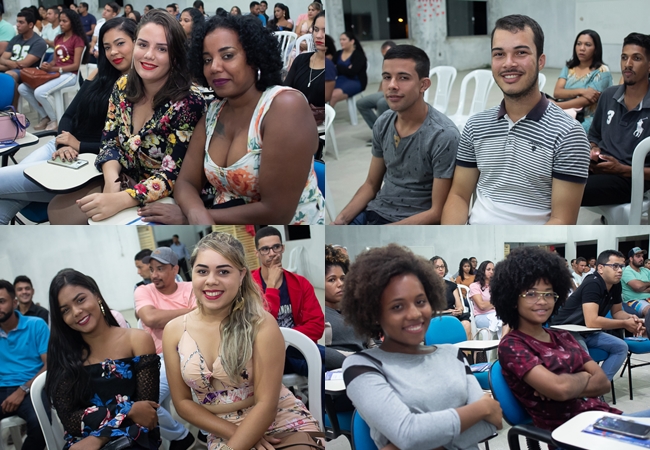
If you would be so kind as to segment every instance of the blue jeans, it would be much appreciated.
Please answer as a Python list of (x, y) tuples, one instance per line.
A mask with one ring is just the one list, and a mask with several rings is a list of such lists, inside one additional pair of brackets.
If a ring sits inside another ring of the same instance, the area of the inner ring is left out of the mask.
[(55, 109), (50, 100), (49, 95), (65, 87), (73, 86), (78, 78), (76, 73), (67, 72), (62, 74), (57, 78), (53, 79), (34, 89), (23, 83), (18, 86), (18, 91), (28, 102), (32, 108), (38, 112), (39, 121), (47, 116), (52, 122), (57, 120)]
[(379, 116), (389, 109), (388, 105), (385, 99), (383, 92), (379, 92), (367, 95), (362, 98), (357, 100), (356, 105), (359, 112), (372, 131), (375, 122)]
[[(35, 412), (31, 400), (30, 394), (27, 394), (16, 411), (10, 414), (5, 414), (0, 410), (0, 420), (10, 416), (16, 415), (25, 420), (27, 424), (27, 436), (22, 448), (25, 450), (43, 450), (45, 447), (45, 441)], [(0, 387), (0, 404), (18, 389), (18, 386)]]
[[(170, 412), (160, 406), (157, 411), (161, 436), (170, 441), (179, 440), (185, 438), (189, 432), (184, 426), (173, 418)], [(159, 404), (162, 404), (165, 399), (170, 395), (170, 392), (163, 356), (164, 355), (160, 354), (161, 361), (160, 376), (160, 383)]]
[(52, 155), (56, 150), (55, 138), (51, 141), (35, 150), (25, 158), (18, 164), (0, 168), (0, 224), (7, 225), (16, 214), (31, 202), (39, 202), (48, 203), (56, 194), (46, 192), (43, 188), (37, 185), (26, 178), (23, 173), (25, 168), (34, 165), (39, 164), (51, 158)]
[(627, 357), (628, 347), (624, 340), (603, 332), (597, 332), (583, 335), (572, 333), (583, 347), (587, 350), (590, 348), (598, 348), (608, 353), (609, 357), (604, 360), (601, 367), (607, 376), (607, 379), (611, 381), (615, 375), (622, 366)]

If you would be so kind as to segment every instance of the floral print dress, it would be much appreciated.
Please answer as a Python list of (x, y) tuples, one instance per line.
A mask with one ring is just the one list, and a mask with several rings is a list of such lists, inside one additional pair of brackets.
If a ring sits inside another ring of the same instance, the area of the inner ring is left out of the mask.
[(156, 353), (117, 360), (107, 360), (101, 363), (89, 365), (84, 367), (90, 380), (90, 390), (87, 400), (82, 404), (74, 404), (70, 394), (77, 387), (72, 380), (67, 379), (57, 387), (53, 399), (53, 404), (65, 430), (66, 449), (88, 436), (105, 437), (111, 441), (126, 435), (131, 441), (133, 447), (153, 450), (158, 448), (160, 444), (159, 427), (150, 430), (135, 423), (126, 417), (134, 402), (146, 400), (158, 402), (160, 371), (160, 358)]
[(122, 167), (122, 172), (135, 181), (135, 185), (125, 190), (142, 205), (171, 195), (194, 128), (204, 113), (204, 99), (198, 90), (192, 86), (186, 98), (174, 103), (169, 102), (155, 110), (151, 119), (145, 123), (141, 130), (132, 130), (133, 104), (126, 99), (125, 89), (127, 80), (126, 75), (118, 79), (110, 97), (107, 118), (102, 137), (102, 147), (95, 163), (98, 171), (106, 161), (117, 160)]
[[(288, 87), (280, 86), (271, 86), (263, 93), (255, 109), (249, 128), (248, 137), (247, 154), (229, 167), (220, 167), (212, 161), (208, 152), (211, 139), (223, 107), (228, 100), (216, 100), (209, 105), (206, 117), (206, 139), (204, 163), (204, 170), (208, 181), (216, 190), (214, 204), (223, 204), (233, 200), (240, 199), (248, 203), (260, 201), (259, 184), (259, 170), (262, 151), (261, 125), (264, 117), (268, 111), (274, 98), (281, 92), (294, 89)], [(303, 224), (324, 224), (324, 198), (318, 187), (317, 180), (312, 161), (311, 169), (299, 201), (298, 206), (290, 224), (298, 225)], [(288, 174), (278, 174), (278, 176), (285, 176)]]

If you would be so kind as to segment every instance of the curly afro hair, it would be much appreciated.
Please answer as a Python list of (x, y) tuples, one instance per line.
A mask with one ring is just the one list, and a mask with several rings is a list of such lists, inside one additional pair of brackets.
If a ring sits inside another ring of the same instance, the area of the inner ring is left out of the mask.
[(325, 246), (325, 274), (327, 275), (331, 267), (338, 266), (342, 269), (345, 274), (347, 274), (349, 270), (349, 263), (350, 265), (349, 257), (340, 249), (336, 248), (330, 244)]
[(383, 334), (379, 322), (381, 318), (381, 297), (385, 289), (393, 277), (405, 274), (413, 274), (420, 280), (433, 311), (440, 311), (446, 309), (446, 303), (444, 287), (442, 279), (434, 272), (432, 264), (426, 259), (415, 255), (407, 248), (394, 244), (388, 246), (370, 249), (358, 255), (346, 276), (342, 306), (342, 313), (347, 322), (351, 324), (358, 335), (377, 339)]
[(565, 260), (556, 254), (537, 247), (522, 247), (512, 251), (507, 258), (496, 265), (494, 273), (490, 283), (491, 297), (491, 302), (494, 306), (498, 317), (512, 328), (517, 330), (519, 323), (519, 315), (517, 307), (520, 294), (531, 288), (539, 280), (546, 280), (559, 296), (552, 313), (555, 314), (564, 303), (571, 287), (571, 275), (566, 265)]
[(203, 44), (205, 36), (217, 29), (223, 28), (235, 31), (246, 55), (246, 62), (255, 72), (260, 69), (260, 76), (255, 85), (257, 90), (262, 91), (269, 87), (282, 84), (281, 73), (283, 66), (280, 44), (278, 40), (271, 31), (263, 27), (260, 21), (256, 16), (250, 15), (243, 16), (239, 15), (229, 15), (225, 16), (214, 16), (207, 21), (201, 33), (197, 34), (192, 33), (192, 39), (190, 55), (190, 68), (194, 78), (204, 85), (208, 86), (203, 70)]

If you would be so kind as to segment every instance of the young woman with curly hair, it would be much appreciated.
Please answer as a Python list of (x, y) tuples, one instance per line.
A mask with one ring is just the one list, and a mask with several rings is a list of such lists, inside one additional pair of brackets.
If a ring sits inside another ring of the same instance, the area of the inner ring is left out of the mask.
[(121, 438), (127, 438), (130, 448), (157, 450), (160, 444), (157, 413), (159, 392), (160, 362), (151, 336), (143, 330), (131, 328), (120, 328), (93, 278), (72, 269), (64, 269), (55, 276), (50, 285), (49, 298), (51, 325), (45, 390), (62, 422), (65, 433), (65, 449), (98, 450), (109, 442)]
[[(571, 276), (564, 259), (553, 253), (537, 247), (523, 247), (512, 251), (505, 260), (497, 264), (491, 284), (493, 303), (499, 316), (513, 330), (500, 341), (498, 352), (503, 374), (513, 393), (531, 416), (535, 426), (551, 431), (571, 418), (585, 411), (603, 411), (620, 414), (619, 410), (611, 407), (599, 397), (610, 391), (610, 384), (603, 370), (591, 358), (570, 332), (543, 327), (545, 323), (563, 306), (571, 287)], [(650, 410), (630, 415), (650, 418)]]
[(429, 261), (396, 244), (391, 244), (385, 247), (371, 249), (359, 254), (350, 268), (344, 288), (343, 315), (359, 334), (371, 338), (384, 337), (379, 347), (348, 356), (343, 365), (347, 394), (370, 427), (371, 436), (378, 448), (420, 449), (445, 447), (459, 449), (476, 449), (478, 443), (502, 427), (502, 415), (498, 402), (483, 393), (462, 352), (452, 345), (424, 346), (423, 341), (434, 311), (444, 310), (446, 304), (441, 278), (435, 274)]
[[(260, 26), (256, 17), (230, 15), (226, 17), (215, 16), (207, 22), (204, 38), (193, 40), (193, 61), (196, 79), (212, 87), (218, 99), (209, 106), (205, 119), (200, 121), (193, 137), (177, 184), (175, 197), (190, 224), (322, 224), (324, 220), (324, 199), (318, 188), (312, 158), (318, 147), (318, 132), (308, 103), (300, 92), (281, 85), (280, 73), (282, 68), (279, 43), (270, 31)], [(217, 190), (210, 209), (206, 209), (200, 193), (207, 181)]]
[[(101, 221), (125, 209), (153, 202), (172, 195), (177, 177), (195, 126), (203, 114), (204, 100), (198, 90), (192, 87), (191, 77), (187, 70), (187, 57), (186, 36), (177, 20), (164, 11), (151, 11), (141, 21), (137, 29), (131, 69), (128, 74), (118, 79), (111, 95), (99, 154), (95, 162), (97, 169), (103, 173), (103, 177), (72, 193), (57, 196), (47, 208), (51, 224), (85, 224), (88, 220)], [(183, 218), (177, 205), (155, 204), (156, 216), (152, 219), (150, 209), (145, 221), (161, 223), (181, 223)]]
[[(198, 308), (169, 322), (165, 328), (163, 336), (163, 351), (173, 403), (179, 415), (194, 425), (209, 432), (208, 450), (252, 449), (261, 450), (272, 448), (288, 434), (299, 432), (318, 433), (318, 425), (305, 407), (282, 383), (285, 353), (282, 334), (274, 317), (264, 310), (261, 294), (247, 267), (244, 246), (228, 233), (214, 232), (200, 240), (191, 256), (192, 286)], [(193, 392), (199, 401), (193, 401)]]

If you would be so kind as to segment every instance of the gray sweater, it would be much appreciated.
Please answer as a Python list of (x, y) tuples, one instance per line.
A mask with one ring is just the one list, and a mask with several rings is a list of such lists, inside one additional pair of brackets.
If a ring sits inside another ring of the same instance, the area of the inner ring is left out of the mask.
[(460, 350), (452, 345), (439, 345), (433, 353), (418, 355), (386, 352), (376, 347), (348, 357), (343, 364), (344, 376), (348, 396), (370, 428), (371, 436), (379, 449), (391, 442), (401, 450), (419, 450), (434, 449), (442, 446), (449, 450), (478, 449), (478, 443), (494, 434), (497, 428), (483, 420), (461, 433), (459, 415), (454, 409), (477, 401), (483, 396), (483, 392)]

